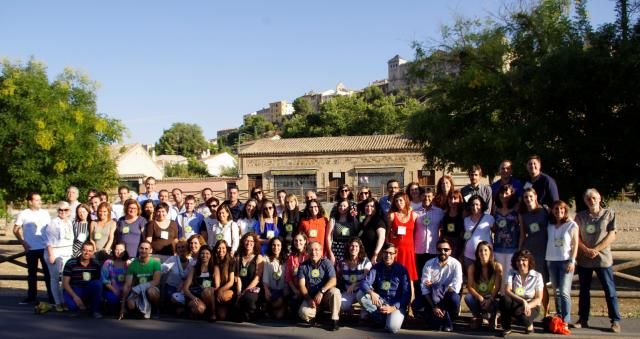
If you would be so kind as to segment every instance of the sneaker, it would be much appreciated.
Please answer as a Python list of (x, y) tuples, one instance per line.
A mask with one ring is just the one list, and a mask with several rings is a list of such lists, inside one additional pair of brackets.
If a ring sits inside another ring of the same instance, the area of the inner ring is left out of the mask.
[(506, 337), (510, 335), (512, 331), (510, 329), (508, 330), (503, 330), (500, 334), (501, 337)]
[(64, 312), (64, 309), (62, 305), (61, 304), (57, 304), (56, 306), (55, 304), (55, 311), (58, 312)]
[(452, 328), (448, 326), (444, 326), (442, 329), (443, 332), (452, 332)]
[(35, 304), (36, 300), (34, 299), (26, 298), (24, 299), (17, 304), (21, 305), (28, 305)]
[(103, 317), (103, 315), (99, 312), (94, 312), (93, 314), (93, 318), (96, 319), (102, 319)]
[(619, 322), (617, 321), (613, 321), (610, 330), (614, 333), (620, 333), (621, 331), (621, 327)]
[(579, 319), (579, 320), (572, 324), (569, 325), (571, 326), (569, 327), (578, 329), (583, 328), (587, 328), (589, 327), (588, 322), (587, 320)]

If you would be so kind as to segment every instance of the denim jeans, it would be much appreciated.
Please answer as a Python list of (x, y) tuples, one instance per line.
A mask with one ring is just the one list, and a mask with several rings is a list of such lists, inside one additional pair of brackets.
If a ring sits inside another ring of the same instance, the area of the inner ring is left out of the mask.
[[(100, 312), (101, 307), (102, 287), (102, 282), (99, 278), (98, 280), (91, 280), (85, 287), (71, 286), (74, 292), (83, 302), (89, 311), (93, 312)], [(66, 290), (62, 293), (67, 306), (71, 311), (75, 311), (79, 309), (72, 297)]]
[(571, 300), (570, 296), (572, 280), (574, 274), (573, 272), (569, 273), (565, 272), (570, 261), (566, 260), (567, 261), (548, 261), (547, 264), (549, 272), (549, 276), (555, 292), (555, 296), (556, 312), (566, 323), (570, 323), (571, 319)]
[[(385, 329), (392, 333), (397, 333), (401, 328), (405, 317), (404, 310), (397, 310), (389, 314), (383, 314), (378, 311), (378, 307), (374, 305), (369, 294), (366, 294), (359, 299), (360, 303), (366, 312), (370, 314), (372, 320), (378, 323), (385, 323)], [(387, 303), (384, 301), (383, 305)]]
[(442, 299), (438, 304), (434, 305), (441, 309), (445, 314), (442, 319), (438, 318), (433, 314), (433, 310), (426, 301), (425, 298), (431, 298), (431, 294), (417, 296), (412, 306), (414, 310), (418, 310), (424, 306), (424, 314), (427, 325), (433, 329), (437, 329), (441, 327), (446, 327), (453, 328), (453, 322), (457, 316), (460, 305), (460, 296), (458, 293), (447, 291)]
[[(467, 293), (464, 298), (464, 300), (471, 312), (474, 317), (481, 317), (483, 313), (486, 313), (481, 307), (479, 300), (474, 297), (471, 293)], [(493, 314), (497, 311), (497, 303), (494, 299), (491, 303), (488, 310), (487, 309), (488, 313)]]
[(580, 320), (588, 321), (590, 310), (590, 293), (592, 278), (592, 273), (595, 271), (604, 291), (608, 310), (608, 315), (612, 322), (621, 320), (615, 284), (613, 274), (612, 267), (600, 268), (589, 268), (578, 266), (578, 271), (580, 284), (579, 303), (579, 308), (578, 312)]

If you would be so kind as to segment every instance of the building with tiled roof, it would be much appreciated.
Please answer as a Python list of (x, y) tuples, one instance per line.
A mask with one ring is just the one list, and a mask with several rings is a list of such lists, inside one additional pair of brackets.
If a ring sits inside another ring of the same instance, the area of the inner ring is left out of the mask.
[(310, 189), (320, 192), (324, 199), (329, 200), (339, 185), (346, 183), (353, 187), (368, 186), (380, 196), (389, 179), (397, 179), (403, 185), (413, 181), (419, 182), (423, 185), (435, 185), (435, 171), (431, 171), (426, 165), (420, 148), (402, 135), (370, 135), (366, 136), (323, 137), (282, 139), (277, 140), (262, 139), (241, 145), (239, 153), (239, 169), (240, 177), (238, 184), (241, 190), (260, 187), (268, 191), (276, 191), (281, 189), (298, 194)]

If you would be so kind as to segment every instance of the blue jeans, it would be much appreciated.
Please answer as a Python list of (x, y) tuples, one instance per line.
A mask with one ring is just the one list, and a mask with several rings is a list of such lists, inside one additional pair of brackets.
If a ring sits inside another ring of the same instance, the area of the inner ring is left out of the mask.
[(447, 291), (438, 304), (434, 305), (441, 309), (445, 314), (443, 318), (438, 318), (433, 314), (433, 310), (426, 301), (425, 298), (431, 298), (431, 294), (417, 296), (412, 306), (414, 310), (418, 310), (424, 306), (424, 314), (427, 325), (434, 329), (438, 329), (441, 327), (446, 327), (453, 328), (453, 321), (457, 316), (460, 305), (460, 296), (458, 293)]
[(491, 303), (488, 310), (486, 311), (482, 309), (479, 300), (474, 297), (471, 293), (467, 293), (464, 298), (464, 300), (474, 317), (480, 318), (483, 313), (487, 312), (491, 314), (495, 314), (497, 307), (497, 303), (494, 299)]
[[(359, 299), (360, 303), (363, 307), (366, 312), (370, 314), (372, 320), (378, 323), (385, 323), (385, 329), (392, 333), (397, 333), (401, 329), (403, 321), (404, 321), (405, 313), (403, 308), (395, 311), (390, 314), (383, 314), (378, 311), (378, 307), (374, 305), (369, 294), (366, 294)], [(383, 305), (387, 304), (383, 299)]]
[(612, 322), (621, 320), (615, 284), (613, 274), (612, 267), (600, 268), (589, 268), (578, 266), (578, 271), (580, 284), (579, 303), (579, 308), (578, 312), (580, 320), (588, 321), (590, 310), (590, 293), (593, 271), (595, 271), (604, 291), (608, 310), (608, 315)]
[[(101, 306), (102, 284), (102, 280), (92, 280), (84, 287), (72, 286), (74, 293), (80, 298), (87, 308), (92, 312), (100, 312)], [(74, 301), (71, 295), (65, 290), (63, 293), (64, 300), (69, 310), (74, 311), (78, 310), (78, 307)]]
[(572, 280), (574, 274), (573, 272), (569, 273), (566, 272), (567, 267), (570, 262), (569, 260), (565, 261), (547, 261), (547, 264), (549, 272), (549, 276), (555, 292), (555, 296), (556, 312), (566, 323), (570, 323), (571, 317), (571, 300), (570, 296)]

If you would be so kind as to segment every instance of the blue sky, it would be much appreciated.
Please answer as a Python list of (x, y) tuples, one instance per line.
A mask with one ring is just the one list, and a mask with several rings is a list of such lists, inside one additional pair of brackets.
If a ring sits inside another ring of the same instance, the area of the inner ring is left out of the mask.
[[(289, 101), (311, 90), (318, 92), (333, 88), (340, 82), (353, 89), (363, 88), (373, 81), (386, 78), (386, 62), (396, 54), (412, 59), (411, 41), (433, 41), (439, 37), (440, 26), (452, 23), (454, 16), (483, 17), (497, 13), (508, 0), (491, 0), (303, 1), (145, 1), (34, 1), (6, 0), (0, 8), (0, 57), (24, 61), (33, 56), (46, 64), (52, 78), (68, 66), (82, 70), (101, 84), (98, 94), (98, 111), (123, 121), (131, 133), (126, 142), (154, 143), (173, 122), (199, 123), (208, 139), (214, 137), (218, 129), (238, 127), (244, 114), (258, 110), (277, 100)], [(589, 0), (589, 9), (594, 27), (614, 20), (614, 2), (610, 0)]]

